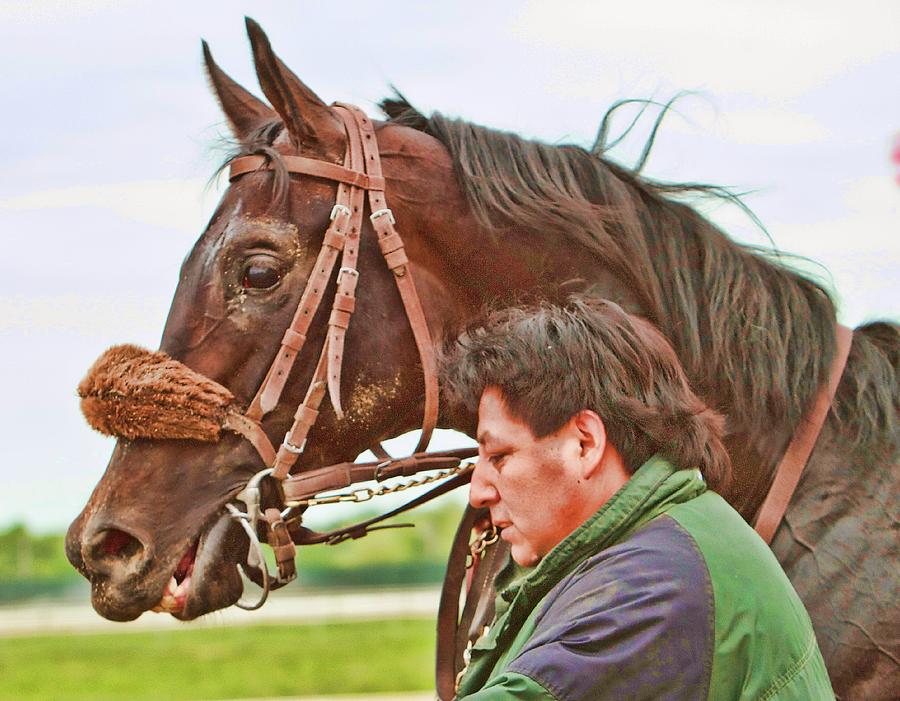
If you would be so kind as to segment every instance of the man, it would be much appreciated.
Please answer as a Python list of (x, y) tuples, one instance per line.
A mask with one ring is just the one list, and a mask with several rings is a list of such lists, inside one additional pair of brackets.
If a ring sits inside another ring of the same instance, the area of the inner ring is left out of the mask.
[(452, 402), (478, 414), (479, 458), (472, 477), (470, 504), (489, 508), (492, 521), (510, 547), (512, 561), (497, 579), (496, 619), (472, 649), (471, 660), (459, 683), (458, 698), (574, 701), (604, 699), (804, 699), (835, 698), (805, 609), (768, 547), (713, 489), (727, 482), (731, 462), (722, 444), (723, 420), (691, 391), (673, 350), (655, 329), (609, 302), (582, 299), (565, 305), (508, 310), (491, 315), (483, 327), (466, 332), (448, 351), (444, 363), (445, 387)]

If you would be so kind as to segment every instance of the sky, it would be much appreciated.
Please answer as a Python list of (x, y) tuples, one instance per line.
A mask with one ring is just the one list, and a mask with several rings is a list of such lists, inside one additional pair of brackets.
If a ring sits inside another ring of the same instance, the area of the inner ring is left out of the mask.
[[(352, 102), (376, 116), (375, 104), (395, 84), (421, 111), (438, 111), (552, 143), (592, 144), (601, 116), (615, 100), (638, 97), (665, 100), (682, 91), (688, 92), (665, 122), (644, 173), (658, 179), (715, 183), (741, 190), (780, 251), (810, 258), (801, 265), (835, 292), (841, 321), (853, 325), (877, 318), (900, 319), (900, 187), (890, 154), (900, 129), (900, 3), (887, 0), (792, 2), (499, 2), (141, 2), (5, 0), (0, 6), (0, 163), (0, 235), (6, 262), (0, 281), (0, 382), (6, 393), (0, 411), (0, 528), (19, 521), (38, 531), (62, 530), (79, 512), (105, 467), (113, 442), (91, 432), (79, 414), (75, 386), (94, 359), (111, 344), (129, 342), (156, 348), (182, 260), (204, 226), (223, 190), (210, 180), (228, 133), (202, 72), (200, 41), (205, 37), (221, 67), (259, 96), (242, 19), (249, 13), (264, 27), (281, 58), (324, 99)], [(739, 211), (707, 204), (702, 209), (741, 242), (770, 245)], [(648, 118), (611, 158), (632, 163), (651, 125)]]

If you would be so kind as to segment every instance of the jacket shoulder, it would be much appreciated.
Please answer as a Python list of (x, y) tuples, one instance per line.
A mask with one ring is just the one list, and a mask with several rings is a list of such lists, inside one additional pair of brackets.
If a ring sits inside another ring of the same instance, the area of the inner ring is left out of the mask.
[[(771, 550), (744, 520), (715, 492), (707, 492), (697, 498), (675, 506), (667, 515), (678, 521), (690, 534), (703, 556), (711, 576), (715, 601), (715, 654), (713, 659), (712, 688), (724, 698), (745, 699), (834, 699), (809, 617), (800, 599)], [(807, 697), (808, 684), (817, 685), (819, 692)]]
[(531, 678), (561, 701), (588, 699), (629, 699), (704, 700), (708, 698), (714, 643), (714, 598), (709, 573), (703, 558), (691, 536), (677, 521), (663, 514), (621, 542), (589, 558), (551, 590), (538, 610), (533, 633), (504, 670)]

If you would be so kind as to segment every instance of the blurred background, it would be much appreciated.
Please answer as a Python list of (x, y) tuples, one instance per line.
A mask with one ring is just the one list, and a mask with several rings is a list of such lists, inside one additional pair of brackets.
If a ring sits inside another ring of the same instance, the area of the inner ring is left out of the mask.
[[(696, 203), (737, 240), (804, 257), (791, 260), (833, 290), (843, 324), (900, 316), (900, 140), (900, 4), (886, 0), (721, 3), (686, 0), (680, 3), (546, 2), (169, 2), (8, 0), (0, 5), (0, 115), (0, 237), (6, 262), (0, 282), (0, 382), (5, 394), (0, 419), (0, 698), (225, 698), (429, 689), (431, 677), (432, 617), (449, 541), (465, 495), (456, 495), (410, 519), (419, 527), (387, 532), (335, 548), (311, 548), (301, 554), (297, 606), (286, 591), (268, 616), (224, 613), (188, 630), (148, 613), (137, 624), (105, 625), (88, 607), (86, 586), (63, 559), (62, 535), (104, 470), (113, 442), (89, 431), (79, 414), (75, 386), (91, 362), (110, 344), (128, 342), (156, 348), (182, 259), (211, 215), (224, 183), (210, 180), (228, 133), (202, 71), (200, 40), (205, 37), (222, 68), (259, 95), (242, 18), (248, 13), (261, 23), (281, 57), (322, 99), (352, 102), (376, 116), (375, 104), (395, 85), (423, 112), (439, 111), (549, 142), (591, 145), (603, 113), (620, 98), (668, 99), (687, 90), (663, 124), (644, 174), (661, 180), (715, 183), (739, 191), (771, 235), (771, 242), (743, 213), (720, 203)], [(608, 155), (627, 165), (635, 162), (656, 116), (649, 110), (630, 136)], [(55, 670), (69, 675), (61, 693), (50, 693), (46, 674), (26, 659), (53, 660)], [(272, 664), (272, 638), (304, 653)], [(340, 508), (319, 517), (323, 524), (364, 514)], [(432, 446), (456, 446), (466, 439), (443, 431)], [(625, 109), (614, 123), (613, 136), (637, 113)], [(330, 653), (325, 667), (316, 651), (345, 649), (346, 661)], [(413, 446), (409, 435), (392, 444), (396, 454)]]

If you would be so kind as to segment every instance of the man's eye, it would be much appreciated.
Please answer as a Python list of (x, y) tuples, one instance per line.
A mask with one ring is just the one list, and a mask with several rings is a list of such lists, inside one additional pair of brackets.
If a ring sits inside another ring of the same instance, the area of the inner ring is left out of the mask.
[(488, 457), (489, 462), (495, 467), (499, 467), (508, 455), (504, 453), (499, 453), (497, 454), (493, 454)]
[(258, 258), (248, 262), (244, 268), (241, 282), (243, 289), (267, 289), (273, 287), (281, 280), (282, 274), (279, 268), (274, 261)]

